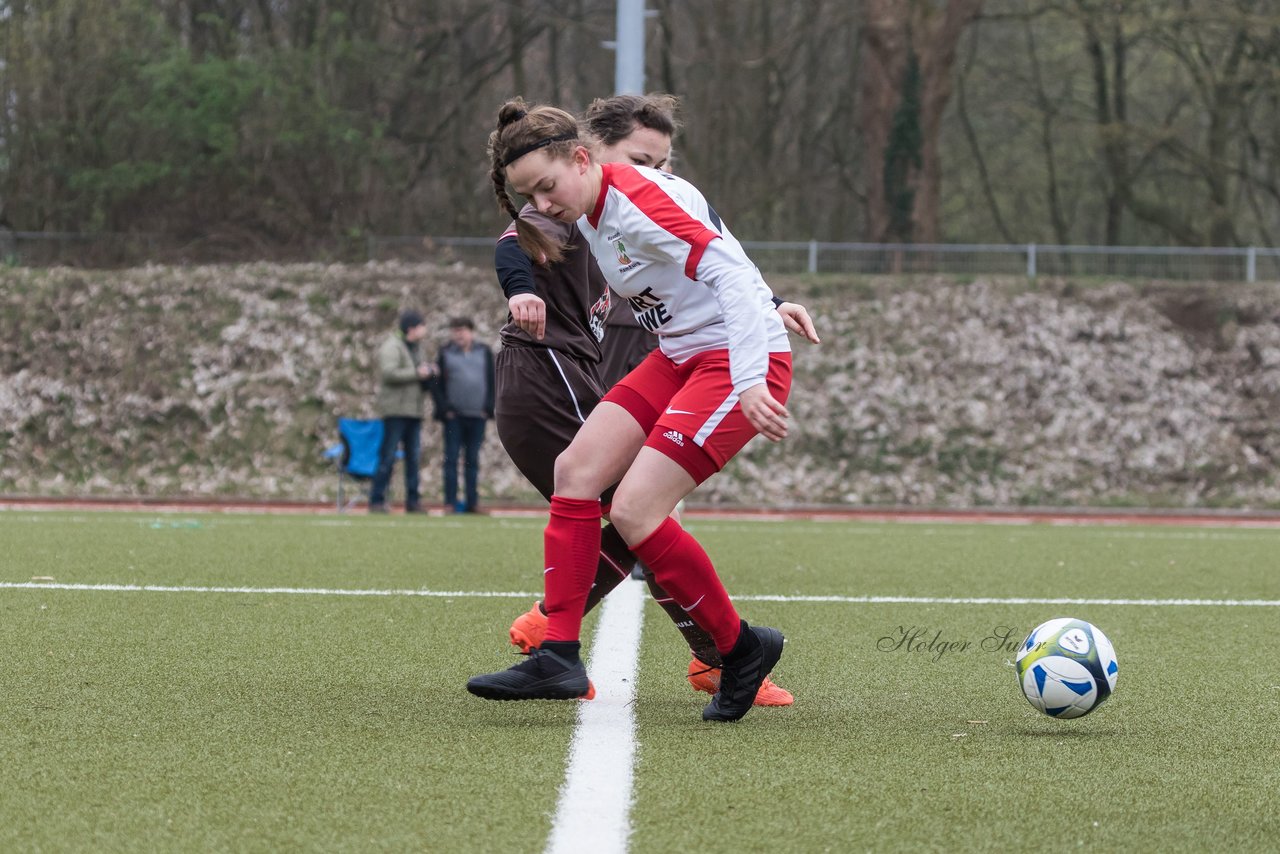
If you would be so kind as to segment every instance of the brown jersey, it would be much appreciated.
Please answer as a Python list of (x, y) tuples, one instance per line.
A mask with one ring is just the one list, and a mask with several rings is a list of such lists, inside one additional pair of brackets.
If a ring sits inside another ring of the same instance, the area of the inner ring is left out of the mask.
[(531, 223), (565, 247), (564, 259), (548, 267), (533, 263), (518, 247), (514, 222), (510, 225), (499, 239), (495, 255), (495, 266), (506, 296), (524, 292), (534, 293), (546, 303), (546, 326), (544, 338), (540, 341), (514, 323), (509, 315), (500, 333), (503, 347), (548, 348), (594, 364), (600, 361), (605, 316), (608, 309), (608, 290), (603, 276), (583, 236), (577, 228), (539, 213), (529, 204), (518, 213), (521, 219)]

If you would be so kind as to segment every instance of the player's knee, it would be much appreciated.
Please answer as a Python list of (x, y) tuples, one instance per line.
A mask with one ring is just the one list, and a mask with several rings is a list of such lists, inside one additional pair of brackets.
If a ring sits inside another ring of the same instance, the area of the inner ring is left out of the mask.
[(582, 455), (575, 453), (575, 449), (571, 446), (556, 457), (554, 470), (555, 493), (563, 497), (580, 498), (586, 499), (598, 497), (603, 490), (602, 486), (596, 486), (597, 478), (587, 460)]
[(622, 537), (629, 545), (634, 546), (636, 542), (635, 533), (638, 521), (635, 514), (633, 505), (622, 496), (615, 493), (614, 500), (610, 509), (610, 519)]
[(634, 500), (626, 495), (616, 494), (610, 512), (610, 519), (626, 542), (632, 547), (647, 538), (662, 522), (666, 515), (645, 505), (643, 501)]

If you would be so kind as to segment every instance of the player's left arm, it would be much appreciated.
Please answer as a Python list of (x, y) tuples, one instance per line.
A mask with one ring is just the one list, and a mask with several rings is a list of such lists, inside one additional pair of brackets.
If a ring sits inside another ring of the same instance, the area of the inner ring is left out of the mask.
[(773, 397), (766, 385), (770, 354), (766, 343), (769, 339), (765, 321), (766, 315), (759, 304), (758, 271), (746, 257), (728, 246), (725, 241), (716, 239), (707, 244), (697, 265), (698, 280), (712, 287), (728, 332), (731, 379), (743, 412), (752, 426), (773, 442), (786, 437), (788, 413), (784, 405)]

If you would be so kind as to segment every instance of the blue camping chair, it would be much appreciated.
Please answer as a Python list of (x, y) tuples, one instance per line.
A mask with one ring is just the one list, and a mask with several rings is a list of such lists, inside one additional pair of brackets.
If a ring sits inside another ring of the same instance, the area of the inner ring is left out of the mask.
[[(340, 442), (324, 450), (324, 459), (334, 459), (338, 474), (337, 509), (340, 513), (354, 504), (356, 499), (344, 503), (344, 479), (349, 477), (368, 486), (378, 467), (384, 425), (380, 419), (339, 418), (337, 423)], [(397, 451), (397, 460), (403, 457), (403, 451)]]

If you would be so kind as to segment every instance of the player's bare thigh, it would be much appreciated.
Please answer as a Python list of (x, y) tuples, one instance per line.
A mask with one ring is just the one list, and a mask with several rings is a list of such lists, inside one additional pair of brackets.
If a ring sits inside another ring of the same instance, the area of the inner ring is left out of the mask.
[(633, 547), (653, 533), (672, 512), (678, 503), (696, 487), (695, 479), (678, 463), (670, 457), (651, 447), (641, 447), (614, 494), (611, 513), (611, 520), (627, 543)]
[(625, 408), (604, 400), (591, 413), (567, 449), (557, 457), (555, 467), (555, 493), (562, 497), (582, 499), (598, 498), (605, 489), (619, 481), (631, 466), (646, 439), (646, 435), (637, 421)]

